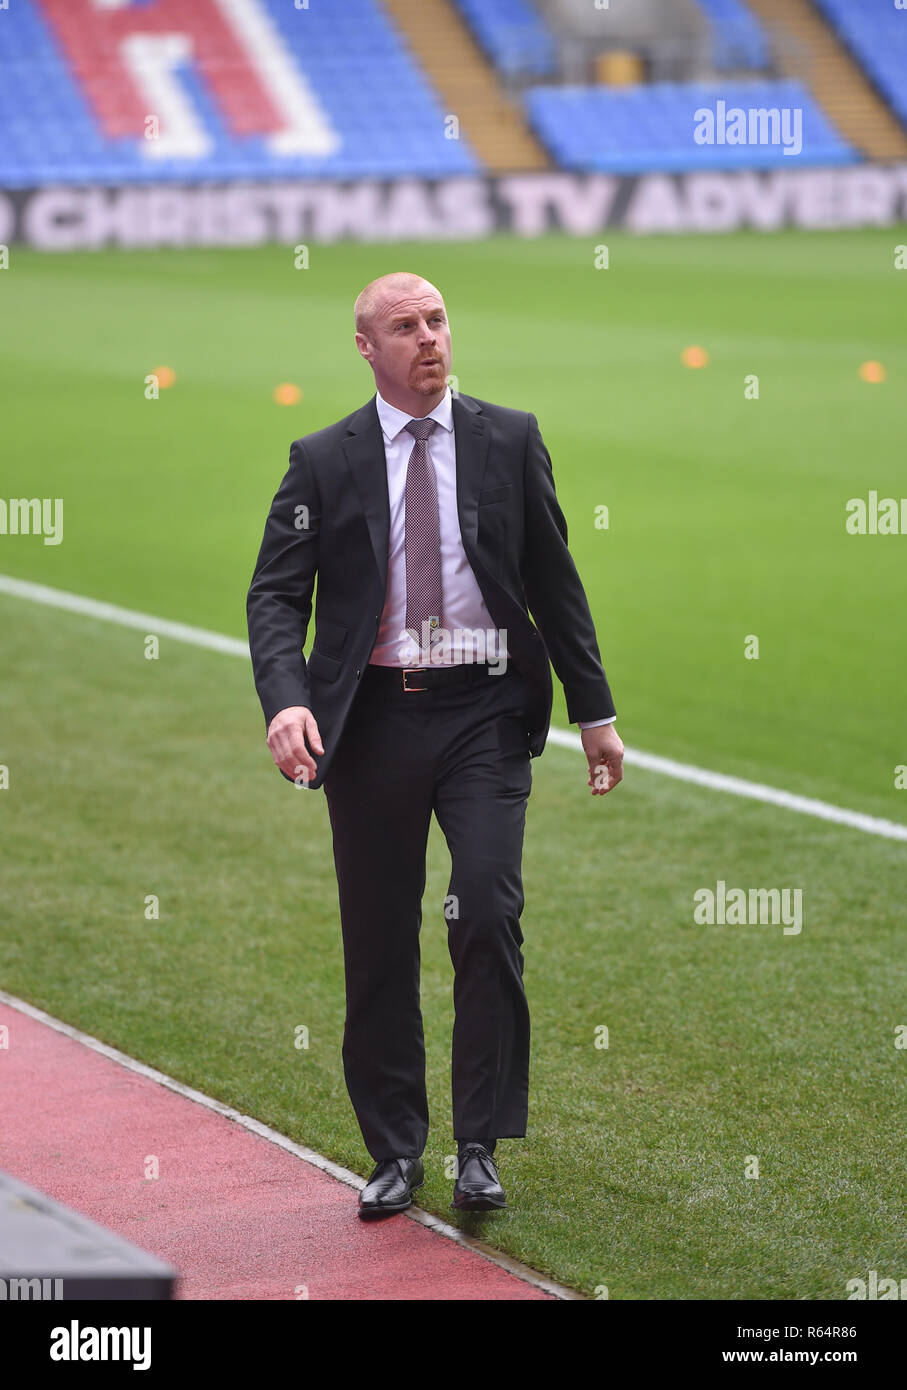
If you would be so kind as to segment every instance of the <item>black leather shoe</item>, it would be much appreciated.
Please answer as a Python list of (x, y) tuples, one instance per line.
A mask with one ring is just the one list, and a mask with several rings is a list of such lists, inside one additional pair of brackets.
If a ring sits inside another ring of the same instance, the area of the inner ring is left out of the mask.
[(506, 1208), (506, 1197), (499, 1181), (497, 1167), (487, 1148), (477, 1143), (469, 1143), (460, 1153), (458, 1159), (458, 1175), (454, 1188), (452, 1210), (487, 1210)]
[(403, 1211), (411, 1205), (413, 1191), (422, 1186), (424, 1179), (423, 1163), (421, 1158), (394, 1158), (378, 1162), (366, 1186), (360, 1193), (358, 1201), (358, 1215), (364, 1219), (370, 1219)]

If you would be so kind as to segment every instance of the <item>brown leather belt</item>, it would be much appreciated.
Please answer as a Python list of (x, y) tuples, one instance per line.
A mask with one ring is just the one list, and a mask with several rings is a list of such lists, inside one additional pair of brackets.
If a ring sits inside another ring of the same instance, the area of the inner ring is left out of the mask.
[(493, 676), (498, 678), (506, 673), (507, 665), (502, 669), (484, 662), (466, 662), (453, 665), (409, 668), (371, 664), (365, 670), (370, 683), (380, 683), (408, 693), (447, 688), (455, 685), (486, 680)]

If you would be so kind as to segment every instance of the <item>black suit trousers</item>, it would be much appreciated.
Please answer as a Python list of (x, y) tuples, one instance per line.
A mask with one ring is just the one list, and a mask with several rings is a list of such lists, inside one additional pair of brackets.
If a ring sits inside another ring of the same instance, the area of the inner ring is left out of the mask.
[(427, 838), (433, 811), (445, 837), (452, 861), (447, 901), (430, 905), (430, 928), (446, 930), (454, 973), (455, 1020), (452, 1043), (453, 1130), (455, 1138), (520, 1137), (526, 1134), (529, 1068), (529, 1011), (523, 983), (521, 862), (526, 808), (531, 782), (527, 713), (532, 693), (516, 668), (509, 663), (506, 673), (444, 688), (409, 692), (367, 667), (324, 784), (332, 828), (345, 961), (346, 1003), (343, 1055), (346, 1083), (367, 1149), (374, 1159), (422, 1155), (428, 1132), (424, 1037), (420, 1001), (420, 938)]

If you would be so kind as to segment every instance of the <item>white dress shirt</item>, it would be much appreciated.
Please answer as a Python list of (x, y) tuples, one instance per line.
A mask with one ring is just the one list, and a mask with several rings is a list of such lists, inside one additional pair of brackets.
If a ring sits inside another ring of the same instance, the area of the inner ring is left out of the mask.
[[(431, 660), (431, 666), (483, 660), (496, 661), (507, 656), (506, 641), (496, 629), (464, 550), (460, 529), (456, 493), (456, 455), (450, 386), (439, 403), (428, 415), (438, 423), (427, 444), (436, 479), (439, 514), (442, 597), (442, 624), (450, 639), (442, 661)], [(426, 664), (418, 643), (406, 635), (405, 492), (407, 471), (414, 440), (405, 427), (412, 417), (389, 403), (376, 391), (376, 403), (385, 449), (390, 520), (387, 593), (371, 664), (406, 667)], [(580, 723), (582, 729), (613, 722), (614, 718)], [(470, 634), (477, 631), (484, 635), (478, 643)]]

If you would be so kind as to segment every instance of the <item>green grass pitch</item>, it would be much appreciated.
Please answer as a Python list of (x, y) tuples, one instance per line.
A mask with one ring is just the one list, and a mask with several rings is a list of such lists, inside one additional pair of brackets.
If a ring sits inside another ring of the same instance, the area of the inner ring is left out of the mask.
[[(285, 469), (290, 440), (354, 410), (374, 389), (352, 342), (352, 299), (367, 280), (390, 269), (415, 269), (437, 283), (447, 300), (460, 390), (537, 414), (596, 621), (626, 743), (907, 824), (907, 799), (894, 770), (907, 762), (905, 608), (907, 536), (850, 536), (844, 526), (848, 498), (905, 495), (906, 274), (894, 268), (904, 228), (862, 233), (609, 240), (610, 270), (595, 270), (595, 245), (580, 239), (312, 249), (309, 270), (295, 270), (290, 248), (41, 256), (15, 249), (0, 282), (5, 437), (2, 496), (64, 498), (64, 543), (0, 534), (0, 572), (242, 637), (246, 592), (269, 501)], [(553, 745), (534, 763), (525, 857), (526, 980), (534, 1028), (529, 1140), (499, 1146), (511, 1211), (482, 1221), (449, 1212), (451, 975), (442, 913), (448, 863), (439, 833), (431, 841), (423, 930), (423, 990), (432, 1121), (422, 1205), (589, 1295), (604, 1284), (613, 1299), (844, 1298), (847, 1279), (901, 1275), (906, 1053), (894, 1044), (906, 1018), (902, 918), (907, 846), (631, 768), (613, 796), (590, 797), (580, 756)], [(340, 1061), (342, 961), (326, 807), (322, 795), (293, 791), (272, 767), (247, 663), (163, 640), (159, 661), (144, 660), (143, 634), (1, 596), (0, 761), (11, 769), (0, 803), (3, 909), (0, 986), (367, 1175), (370, 1167), (345, 1091)], [(803, 928), (694, 925), (691, 895), (721, 879), (734, 886), (803, 888)], [(148, 402), (143, 378), (159, 364), (173, 367), (177, 384)], [(280, 381), (301, 386), (301, 404), (281, 409), (270, 397)], [(711, 354), (705, 370), (684, 369), (679, 354), (693, 343)], [(857, 375), (863, 361), (882, 361), (888, 379), (871, 385)], [(146, 895), (160, 898), (160, 920), (144, 920)], [(744, 379), (759, 376), (759, 400), (745, 399)], [(309, 1028), (309, 1049), (294, 1048), (296, 1026)], [(744, 659), (747, 637), (759, 637), (759, 659)], [(559, 687), (553, 722), (566, 724)]]

